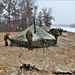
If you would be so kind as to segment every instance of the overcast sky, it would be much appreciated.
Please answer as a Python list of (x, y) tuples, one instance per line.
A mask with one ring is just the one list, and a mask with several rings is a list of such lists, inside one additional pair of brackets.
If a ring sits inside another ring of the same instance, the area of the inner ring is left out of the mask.
[(38, 11), (42, 10), (40, 9), (44, 7), (50, 8), (48, 7), (52, 7), (53, 13), (52, 15), (55, 17), (56, 21), (52, 21), (54, 25), (55, 24), (71, 24), (75, 23), (75, 0), (37, 0), (38, 10)]

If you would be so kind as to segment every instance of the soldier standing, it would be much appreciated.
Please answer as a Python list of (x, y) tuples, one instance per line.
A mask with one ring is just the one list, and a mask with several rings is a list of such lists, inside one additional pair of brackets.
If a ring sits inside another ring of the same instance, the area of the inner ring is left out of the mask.
[(6, 33), (4, 37), (5, 44), (6, 48), (8, 45), (8, 41), (6, 41), (11, 39), (9, 37), (10, 33)]
[(54, 36), (56, 40), (55, 41), (55, 46), (57, 44), (58, 36), (59, 36), (59, 32), (55, 29), (53, 32), (53, 36)]
[(26, 34), (26, 37), (28, 41), (28, 48), (29, 50), (33, 50), (32, 38), (33, 36), (31, 31), (29, 29)]

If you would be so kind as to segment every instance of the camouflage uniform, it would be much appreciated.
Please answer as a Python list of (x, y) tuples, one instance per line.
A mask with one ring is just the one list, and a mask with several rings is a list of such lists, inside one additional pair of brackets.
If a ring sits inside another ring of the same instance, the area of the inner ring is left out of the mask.
[(9, 35), (11, 34), (7, 33), (6, 34), (4, 37), (5, 45), (7, 48), (8, 44), (8, 40), (7, 42), (8, 38), (10, 41)]
[(55, 41), (55, 46), (57, 44), (57, 40), (59, 35), (59, 32), (56, 30), (53, 31), (53, 36), (54, 36), (56, 40)]
[(28, 41), (28, 49), (30, 50), (31, 49), (32, 51), (33, 47), (32, 42), (32, 38), (33, 36), (31, 31), (27, 31), (26, 36), (26, 37)]

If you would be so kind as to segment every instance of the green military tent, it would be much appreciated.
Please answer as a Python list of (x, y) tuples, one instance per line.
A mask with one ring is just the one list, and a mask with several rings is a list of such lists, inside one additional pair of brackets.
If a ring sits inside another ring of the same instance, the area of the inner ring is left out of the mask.
[[(15, 36), (11, 38), (11, 40), (10, 45), (13, 46), (18, 46), (27, 47), (28, 45), (26, 37), (26, 32), (29, 30), (31, 30), (33, 35), (33, 39), (32, 37), (33, 43), (33, 47), (46, 47), (53, 46), (55, 41), (55, 40), (54, 36), (53, 36), (42, 29), (37, 26), (36, 27), (36, 33), (34, 33), (34, 25), (33, 25), (29, 27), (25, 30), (21, 32)], [(42, 41), (42, 39), (43, 39), (43, 40)], [(44, 40), (45, 40), (45, 41), (44, 42)]]
[(45, 25), (42, 25), (41, 28), (47, 32), (49, 32), (50, 28)]

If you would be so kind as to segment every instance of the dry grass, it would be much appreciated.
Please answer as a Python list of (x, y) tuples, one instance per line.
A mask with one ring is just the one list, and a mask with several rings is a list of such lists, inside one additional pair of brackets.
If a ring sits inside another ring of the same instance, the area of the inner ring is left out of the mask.
[[(50, 47), (48, 52), (47, 49), (39, 48), (37, 51), (35, 47), (35, 49), (31, 51), (26, 48), (14, 47), (9, 47), (11, 46), (5, 47), (4, 46), (4, 42), (3, 37), (5, 33), (0, 33), (0, 75), (19, 75), (18, 72), (18, 68), (15, 67), (20, 66), (20, 62), (29, 64), (30, 63), (32, 65), (36, 65), (36, 67), (42, 70), (43, 69), (49, 72), (49, 73), (46, 74), (45, 72), (41, 73), (37, 73), (36, 71), (24, 72), (28, 74), (24, 74), (27, 75), (29, 74), (27, 73), (32, 73), (32, 75), (53, 75), (52, 72), (53, 71), (71, 71), (75, 69), (75, 62), (74, 64), (75, 60), (75, 33), (73, 33), (69, 32), (67, 37), (62, 37), (61, 35), (58, 39), (58, 47)], [(19, 33), (17, 32), (11, 32), (10, 35), (10, 37), (12, 37), (17, 34)], [(22, 52), (23, 50), (23, 52), (21, 56), (22, 57), (19, 57), (20, 53), (21, 52)], [(5, 73), (7, 74), (1, 74), (1, 72)], [(33, 74), (34, 73), (36, 74)]]

